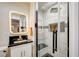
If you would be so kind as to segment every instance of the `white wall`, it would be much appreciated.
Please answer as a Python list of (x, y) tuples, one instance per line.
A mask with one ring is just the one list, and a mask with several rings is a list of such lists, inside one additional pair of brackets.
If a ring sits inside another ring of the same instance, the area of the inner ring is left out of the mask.
[(78, 57), (78, 50), (79, 52), (78, 45), (78, 41), (79, 43), (78, 36), (78, 3), (77, 2), (73, 3), (75, 2), (69, 4), (69, 10), (70, 8), (69, 12), (70, 16), (69, 14), (69, 19), (70, 23), (69, 21), (70, 25), (69, 28), (70, 26), (70, 31), (69, 29), (70, 33), (70, 36), (69, 41), (70, 39), (69, 47), (70, 45), (69, 50), (69, 54), (70, 52), (69, 56), (72, 57)]
[[(79, 15), (79, 1), (78, 3), (78, 17)], [(79, 56), (79, 42), (78, 44), (78, 58)], [(78, 32), (78, 43), (79, 41), (79, 30)], [(79, 29), (79, 24), (78, 25), (78, 31)], [(77, 18), (79, 19), (79, 17)], [(79, 22), (79, 20), (77, 21)]]
[(9, 4), (9, 2), (5, 3), (7, 2), (2, 3), (1, 1), (0, 6), (0, 45), (2, 46), (6, 45), (4, 46), (8, 46), (9, 42), (9, 36), (11, 35), (9, 29), (9, 11), (16, 11), (28, 14), (29, 16), (29, 3), (14, 3), (10, 2)]

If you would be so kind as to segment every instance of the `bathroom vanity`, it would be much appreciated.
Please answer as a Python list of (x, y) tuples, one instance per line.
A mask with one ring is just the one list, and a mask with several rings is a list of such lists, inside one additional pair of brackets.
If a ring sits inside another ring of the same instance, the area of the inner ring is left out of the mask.
[(17, 44), (9, 46), (9, 53), (10, 55), (8, 56), (13, 57), (32, 57), (32, 41), (28, 42)]
[[(10, 36), (9, 39), (9, 47), (8, 45), (9, 49), (9, 56), (12, 57), (32, 57), (32, 43), (33, 41), (28, 40), (27, 35), (23, 35), (23, 37), (22, 35), (20, 39), (19, 36)], [(18, 39), (19, 39), (19, 40), (18, 41)]]
[(28, 30), (27, 32), (28, 26), (28, 15), (26, 13), (22, 13), (17, 11), (10, 11), (9, 13), (9, 17), (10, 21), (9, 19), (10, 23), (9, 21), (10, 26), (10, 30), (11, 36), (9, 36), (9, 44), (8, 49), (9, 47), (8, 52), (8, 56), (11, 57), (32, 57), (32, 49), (33, 51), (32, 47), (32, 43), (33, 41), (28, 39), (28, 32), (27, 34)]

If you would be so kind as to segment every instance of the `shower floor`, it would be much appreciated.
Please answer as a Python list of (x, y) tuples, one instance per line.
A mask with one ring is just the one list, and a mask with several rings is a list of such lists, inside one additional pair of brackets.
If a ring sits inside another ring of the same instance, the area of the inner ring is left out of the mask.
[(40, 50), (47, 47), (47, 45), (43, 43), (39, 44), (38, 45), (38, 50)]
[(46, 54), (41, 57), (53, 57), (53, 56), (47, 53)]

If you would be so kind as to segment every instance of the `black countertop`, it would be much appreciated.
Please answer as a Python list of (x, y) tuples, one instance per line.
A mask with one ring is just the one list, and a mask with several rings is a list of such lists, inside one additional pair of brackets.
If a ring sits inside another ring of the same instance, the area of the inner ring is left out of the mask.
[(32, 43), (34, 41), (25, 41), (27, 42), (15, 43), (10, 45), (7, 47), (11, 47), (20, 45), (25, 44)]

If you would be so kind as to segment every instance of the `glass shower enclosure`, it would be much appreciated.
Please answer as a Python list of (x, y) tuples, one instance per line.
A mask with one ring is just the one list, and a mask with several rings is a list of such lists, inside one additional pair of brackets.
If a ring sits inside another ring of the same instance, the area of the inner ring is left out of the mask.
[(36, 17), (37, 15), (36, 20), (36, 25), (37, 23), (36, 27), (37, 31), (36, 29), (36, 44), (37, 42), (36, 46), (37, 46), (36, 56), (41, 57), (69, 57), (69, 3), (65, 2), (39, 2), (38, 5), (38, 10), (36, 12)]

